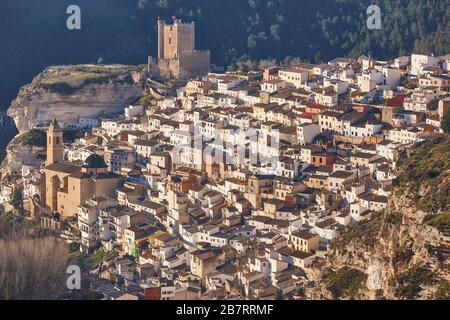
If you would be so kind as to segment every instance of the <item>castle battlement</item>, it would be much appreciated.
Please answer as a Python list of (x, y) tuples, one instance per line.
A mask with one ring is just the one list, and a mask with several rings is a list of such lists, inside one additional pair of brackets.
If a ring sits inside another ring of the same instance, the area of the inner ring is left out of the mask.
[(182, 22), (181, 19), (177, 19), (179, 20), (175, 20), (173, 24), (175, 25), (182, 26), (191, 26), (195, 25), (195, 22), (194, 21), (190, 22)]
[(185, 51), (181, 51), (178, 53), (181, 57), (182, 54), (183, 56), (190, 55), (209, 55), (212, 53), (208, 50), (183, 50)]
[(172, 22), (174, 23), (166, 23), (166, 21), (162, 19), (159, 19), (158, 21), (158, 25), (169, 26), (181, 26), (190, 27), (194, 25), (195, 25), (195, 23), (194, 21), (190, 22), (182, 22), (182, 20), (180, 19), (176, 19)]
[[(159, 59), (160, 63), (161, 62), (165, 61), (170, 63), (179, 61), (180, 59), (193, 58), (199, 57), (200, 58), (206, 58), (211, 56), (211, 52), (208, 50), (185, 50), (187, 51), (182, 51), (177, 53), (173, 58), (169, 59)], [(158, 59), (151, 57), (149, 57), (149, 63), (150, 63), (154, 64), (158, 62)]]
[(209, 71), (210, 65), (211, 54), (209, 50), (197, 50), (195, 47), (195, 22), (184, 23), (179, 19), (174, 19), (173, 24), (166, 24), (165, 20), (158, 19), (158, 60), (149, 58), (148, 65), (149, 72), (153, 70), (161, 75), (168, 77), (182, 78), (186, 78), (191, 76), (202, 75)]

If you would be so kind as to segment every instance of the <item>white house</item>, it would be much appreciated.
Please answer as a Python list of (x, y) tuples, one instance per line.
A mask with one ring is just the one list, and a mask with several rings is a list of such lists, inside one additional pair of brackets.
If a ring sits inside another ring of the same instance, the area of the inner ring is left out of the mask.
[(312, 143), (315, 137), (320, 134), (321, 130), (320, 131), (321, 127), (319, 125), (311, 123), (303, 123), (297, 126), (297, 134), (298, 142), (303, 145), (309, 144)]
[(274, 79), (266, 82), (263, 82), (261, 86), (262, 91), (267, 91), (265, 92), (271, 93), (279, 91), (284, 89), (288, 87), (287, 86), (286, 82), (282, 80), (278, 80)]
[(433, 66), (437, 66), (439, 63), (440, 59), (437, 57), (430, 56), (418, 54), (412, 54), (411, 57), (411, 69), (410, 73), (416, 76), (421, 74), (425, 68)]
[(278, 75), (280, 79), (285, 81), (289, 84), (290, 84), (296, 88), (300, 88), (304, 83), (308, 81), (309, 75), (308, 70), (303, 69), (291, 68), (284, 68), (278, 72)]
[(127, 119), (131, 119), (135, 116), (144, 114), (144, 107), (141, 105), (130, 105), (129, 107), (125, 108), (125, 116)]

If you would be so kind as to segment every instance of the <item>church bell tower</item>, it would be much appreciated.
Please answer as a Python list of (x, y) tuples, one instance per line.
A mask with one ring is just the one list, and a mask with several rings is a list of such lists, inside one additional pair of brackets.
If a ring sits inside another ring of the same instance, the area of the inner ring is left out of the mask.
[(63, 132), (55, 118), (50, 125), (47, 132), (47, 165), (49, 165), (57, 162), (61, 162), (64, 160), (63, 151)]

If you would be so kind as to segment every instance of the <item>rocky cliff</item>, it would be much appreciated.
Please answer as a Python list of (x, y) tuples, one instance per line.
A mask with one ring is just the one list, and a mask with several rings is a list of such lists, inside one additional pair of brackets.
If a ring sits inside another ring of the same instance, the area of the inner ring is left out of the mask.
[(56, 66), (45, 69), (42, 73), (35, 77), (31, 83), (21, 88), (17, 97), (13, 102), (8, 110), (8, 115), (13, 118), (20, 133), (27, 131), (46, 121), (56, 118), (63, 122), (77, 121), (79, 116), (94, 116), (102, 112), (112, 112), (119, 111), (142, 96), (143, 87), (141, 73), (143, 69), (139, 67), (120, 65), (77, 65), (75, 66)]
[(34, 129), (18, 135), (9, 143), (7, 150), (7, 154), (0, 166), (0, 183), (4, 177), (14, 173), (20, 173), (23, 164), (32, 167), (39, 167), (45, 163), (46, 157), (46, 134), (44, 131), (34, 130)]
[(394, 184), (394, 190), (387, 209), (369, 221), (354, 225), (344, 230), (338, 238), (332, 242), (331, 248), (318, 290), (314, 292), (315, 298), (356, 299), (439, 299), (450, 298), (450, 158), (450, 137), (440, 135), (432, 138), (418, 145), (406, 155), (400, 165), (399, 175)]

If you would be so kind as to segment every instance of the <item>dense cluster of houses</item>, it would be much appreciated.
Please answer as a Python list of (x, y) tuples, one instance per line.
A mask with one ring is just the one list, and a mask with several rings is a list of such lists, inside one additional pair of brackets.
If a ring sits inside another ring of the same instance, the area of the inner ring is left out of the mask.
[[(408, 148), (441, 130), (440, 123), (450, 106), (449, 56), (437, 57), (412, 54), (389, 61), (379, 61), (363, 56), (358, 59), (337, 58), (325, 64), (305, 64), (267, 68), (258, 80), (247, 75), (210, 73), (204, 77), (193, 79), (177, 89), (176, 94), (150, 98), (151, 104), (129, 106), (123, 115), (83, 121), (78, 126), (93, 128), (73, 144), (64, 146), (65, 161), (84, 167), (86, 176), (94, 168), (107, 167), (108, 172), (122, 178), (114, 196), (85, 194), (82, 189), (68, 190), (81, 201), (75, 212), (64, 212), (64, 218), (72, 221), (70, 239), (80, 243), (80, 250), (88, 253), (97, 250), (114, 253), (92, 272), (97, 279), (91, 283), (91, 289), (110, 299), (299, 299), (306, 298), (325, 262), (325, 257), (331, 241), (337, 237), (342, 228), (369, 219), (386, 208), (396, 172), (396, 163)], [(23, 172), (24, 198), (43, 198), (42, 170), (36, 168)], [(45, 227), (62, 227), (53, 212), (40, 218)], [(2, 186), (0, 199), (11, 193)]]

